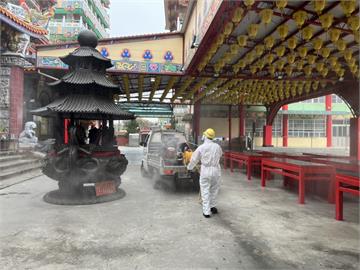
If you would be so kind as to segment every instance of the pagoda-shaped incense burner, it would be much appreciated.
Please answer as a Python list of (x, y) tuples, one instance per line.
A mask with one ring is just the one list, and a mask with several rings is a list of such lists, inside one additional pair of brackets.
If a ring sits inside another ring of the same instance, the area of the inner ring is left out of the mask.
[(44, 174), (58, 182), (59, 189), (48, 193), (44, 196), (44, 200), (50, 203), (61, 204), (89, 204), (113, 200), (123, 197), (125, 192), (119, 188), (121, 181), (120, 177), (126, 169), (128, 162), (118, 149), (114, 137), (113, 120), (133, 119), (134, 115), (123, 110), (113, 101), (113, 96), (120, 93), (119, 87), (111, 82), (106, 76), (106, 69), (112, 67), (111, 60), (102, 56), (95, 48), (98, 42), (94, 33), (86, 30), (79, 34), (78, 39), (80, 46), (71, 53), (60, 59), (69, 66), (69, 72), (60, 79), (50, 84), (54, 92), (54, 101), (43, 107), (33, 111), (33, 114), (54, 119), (55, 143), (54, 150), (48, 153), (45, 159), (43, 170)]

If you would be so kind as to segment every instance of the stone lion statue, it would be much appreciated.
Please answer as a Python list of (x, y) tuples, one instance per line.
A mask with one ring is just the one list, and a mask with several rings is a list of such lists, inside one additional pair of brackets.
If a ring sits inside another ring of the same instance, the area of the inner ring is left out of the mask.
[(19, 143), (27, 145), (36, 145), (38, 142), (38, 138), (34, 135), (36, 134), (34, 130), (35, 128), (36, 130), (37, 126), (35, 122), (30, 121), (25, 123), (25, 127), (23, 131), (20, 133), (19, 138)]

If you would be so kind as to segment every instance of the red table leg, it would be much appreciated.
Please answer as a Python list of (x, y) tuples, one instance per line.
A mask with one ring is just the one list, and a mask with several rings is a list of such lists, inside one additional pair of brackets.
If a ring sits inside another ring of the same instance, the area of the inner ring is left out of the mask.
[(248, 180), (251, 180), (251, 173), (252, 167), (252, 163), (250, 159), (248, 159), (247, 162), (247, 176)]
[(304, 204), (305, 202), (305, 189), (304, 172), (301, 170), (300, 169), (299, 176), (299, 204)]
[(264, 187), (266, 186), (266, 176), (267, 172), (264, 170), (264, 166), (262, 164), (261, 167), (261, 186)]
[(233, 161), (231, 157), (230, 160), (230, 171), (233, 172)]
[(336, 174), (335, 169), (334, 171), (330, 178), (329, 186), (328, 197), (328, 202), (330, 203), (334, 203), (335, 201), (335, 197), (334, 199), (336, 190), (335, 187), (335, 172)]
[(343, 220), (343, 193), (340, 189), (340, 183), (337, 179), (336, 181), (335, 186), (335, 192), (336, 210), (336, 214), (335, 216), (336, 220)]

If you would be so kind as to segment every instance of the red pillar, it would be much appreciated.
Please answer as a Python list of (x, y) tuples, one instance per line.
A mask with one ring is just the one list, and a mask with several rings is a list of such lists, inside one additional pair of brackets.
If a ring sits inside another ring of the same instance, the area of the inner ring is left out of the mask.
[(229, 151), (231, 151), (231, 131), (232, 125), (231, 120), (232, 116), (231, 114), (232, 110), (232, 106), (230, 105), (229, 104), (228, 120), (229, 133), (228, 131), (229, 139)]
[(354, 159), (360, 160), (360, 118), (358, 117), (354, 118), (351, 118), (350, 121), (350, 156), (356, 158)]
[(23, 109), (24, 103), (23, 105), (24, 87), (24, 72), (22, 67), (15, 66), (11, 67), (10, 82), (10, 103), (9, 130), (10, 136), (14, 136), (17, 138), (23, 129)]
[[(331, 113), (330, 115), (326, 115), (326, 131), (327, 143), (327, 147), (331, 147), (332, 145), (332, 118)], [(331, 95), (327, 95), (325, 99), (325, 108), (327, 112), (331, 112), (332, 106), (332, 97)]]
[(263, 146), (266, 147), (273, 146), (272, 143), (272, 125), (265, 125), (263, 128)]
[(239, 133), (239, 137), (244, 136), (245, 136), (245, 122), (244, 111), (244, 107), (243, 105), (239, 105)]
[[(287, 114), (283, 114), (282, 117), (283, 126), (282, 124), (283, 141), (283, 147), (287, 147), (288, 145), (288, 116)], [(283, 111), (287, 111), (288, 109), (288, 105), (284, 105), (282, 108)]]
[(64, 144), (68, 144), (68, 128), (70, 120), (68, 119), (64, 119)]
[(200, 113), (201, 105), (200, 101), (196, 101), (194, 105), (194, 112), (193, 127), (193, 131), (194, 135), (195, 143), (198, 144), (198, 139), (200, 132)]

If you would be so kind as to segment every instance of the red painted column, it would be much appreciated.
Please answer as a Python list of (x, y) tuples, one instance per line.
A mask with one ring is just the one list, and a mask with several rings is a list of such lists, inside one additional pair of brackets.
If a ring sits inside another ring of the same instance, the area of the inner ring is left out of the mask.
[(239, 137), (244, 136), (245, 136), (245, 122), (244, 111), (244, 107), (243, 105), (239, 105), (239, 133)]
[(64, 144), (68, 144), (68, 128), (70, 121), (69, 119), (64, 119)]
[(351, 118), (350, 121), (350, 156), (356, 158), (354, 159), (360, 160), (360, 118), (358, 117), (354, 118)]
[(228, 120), (228, 125), (229, 129), (228, 133), (229, 139), (229, 151), (231, 151), (231, 132), (232, 124), (231, 120), (232, 116), (231, 111), (232, 113), (232, 106), (230, 105), (229, 104)]
[[(326, 118), (326, 131), (327, 143), (327, 147), (331, 147), (332, 145), (332, 117), (331, 115), (327, 115)], [(327, 95), (325, 98), (325, 108), (327, 112), (331, 112), (332, 106), (332, 97), (331, 95)]]
[(263, 128), (263, 145), (264, 147), (273, 146), (272, 143), (272, 125), (265, 125)]
[[(288, 116), (287, 114), (283, 114), (282, 120), (282, 124), (283, 142), (283, 147), (287, 147), (288, 145)], [(288, 105), (284, 105), (282, 108), (283, 111), (287, 111), (288, 109)]]
[(9, 130), (10, 136), (15, 136), (17, 139), (23, 128), (23, 109), (24, 103), (23, 105), (24, 87), (24, 71), (22, 67), (15, 66), (11, 67), (10, 80), (10, 101)]
[(200, 101), (196, 101), (194, 105), (194, 112), (193, 127), (193, 131), (194, 135), (195, 143), (198, 144), (198, 137), (200, 133), (200, 115), (201, 105)]

